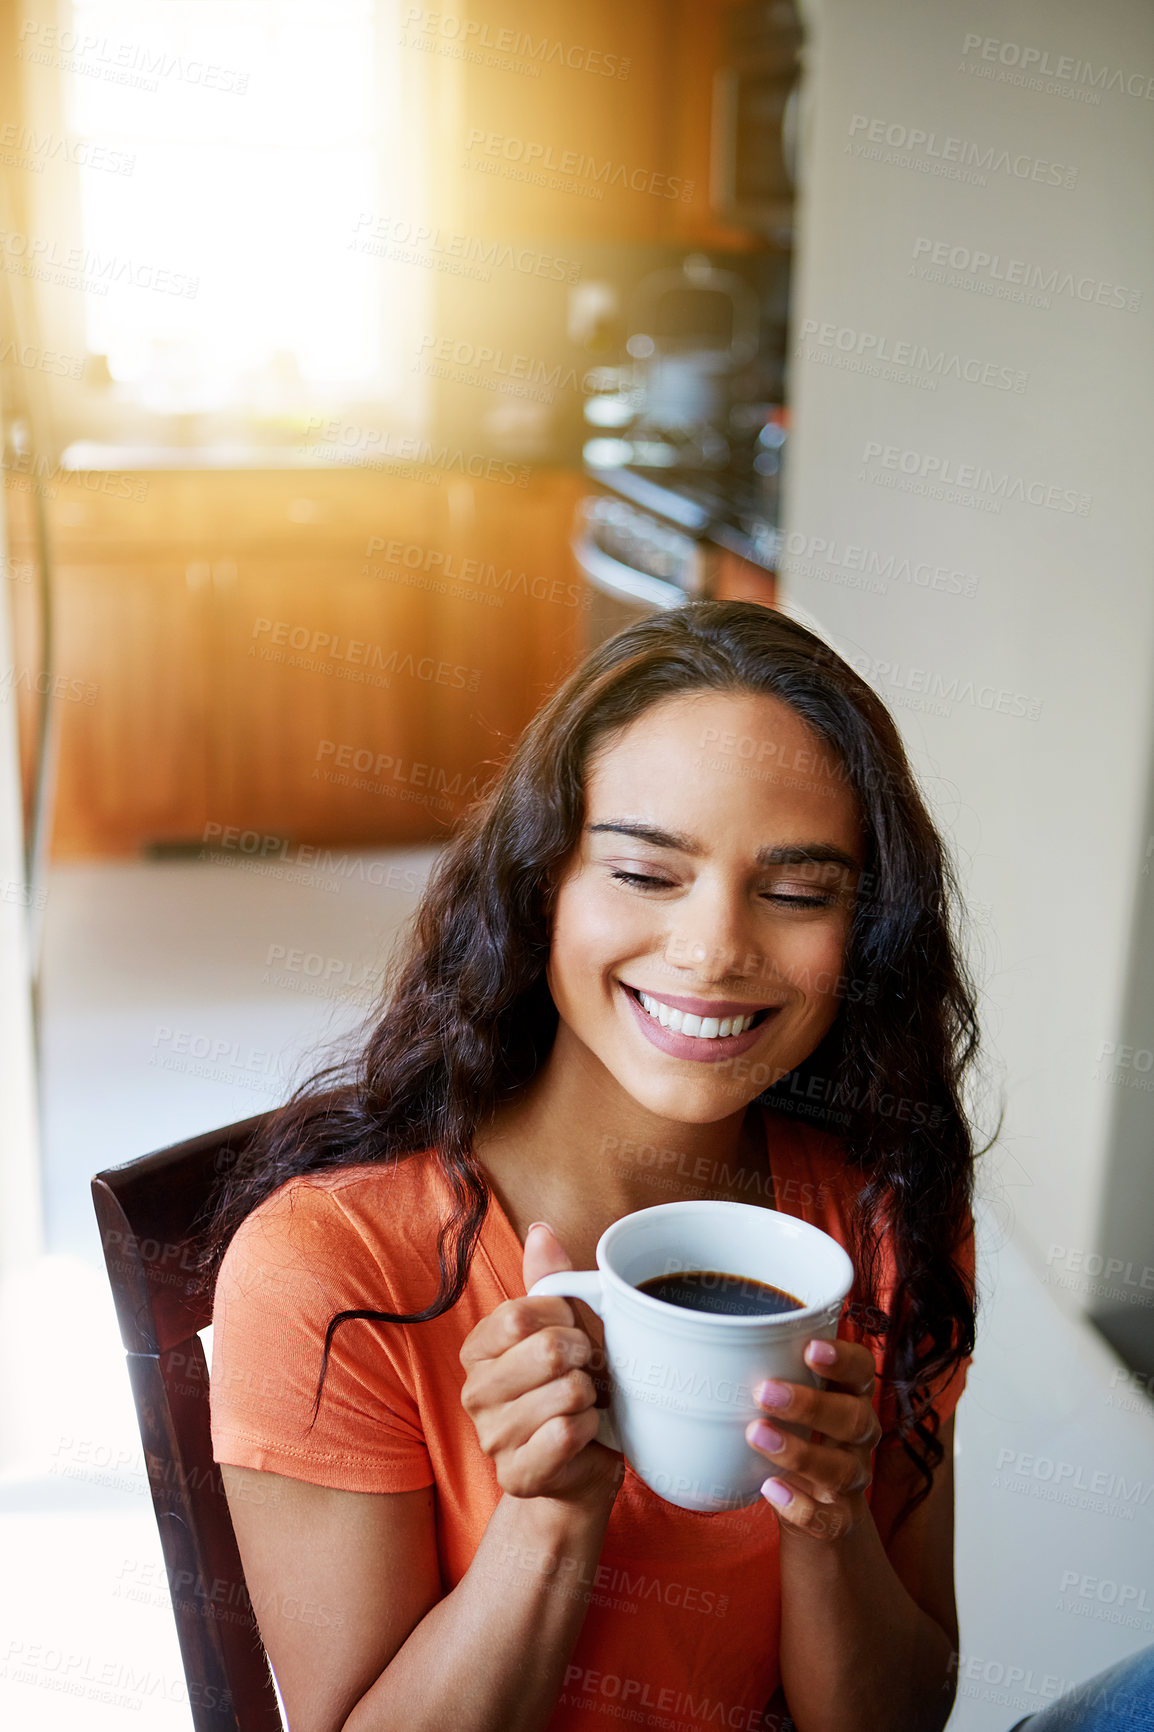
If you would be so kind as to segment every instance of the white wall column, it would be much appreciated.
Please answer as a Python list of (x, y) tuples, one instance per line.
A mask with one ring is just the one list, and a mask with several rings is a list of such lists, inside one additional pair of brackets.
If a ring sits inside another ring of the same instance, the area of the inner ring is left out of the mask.
[[(1084, 1261), (1118, 1256), (1154, 1265), (1154, 1098), (1115, 1067), (1109, 1046), (1154, 1049), (1154, 956), (1134, 954), (1154, 862), (1147, 805), (1154, 736), (1154, 418), (1154, 220), (1154, 11), (1141, 0), (1003, 0), (998, 5), (897, 0), (817, 0), (810, 11), (809, 96), (794, 315), (785, 598), (821, 626), (890, 704), (955, 850), (976, 917), (973, 945), (988, 1043), (1008, 1116), (985, 1183), (1047, 1283), (1090, 1310), (1101, 1300)], [(1122, 1111), (1128, 1141), (1119, 1155), (1115, 1128)]]

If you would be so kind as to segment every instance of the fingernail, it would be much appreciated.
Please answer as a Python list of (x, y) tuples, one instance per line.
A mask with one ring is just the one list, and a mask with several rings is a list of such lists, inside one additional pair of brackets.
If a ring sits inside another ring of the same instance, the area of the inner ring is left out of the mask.
[(530, 1224), (526, 1231), (526, 1238), (536, 1227), (545, 1227), (550, 1229), (548, 1223), (543, 1221), (535, 1221)]
[(763, 1483), (760, 1489), (763, 1496), (772, 1504), (780, 1508), (786, 1508), (793, 1500), (793, 1494), (789, 1487), (776, 1477), (769, 1477)]
[(748, 1434), (748, 1439), (754, 1446), (771, 1454), (775, 1454), (783, 1448), (785, 1441), (782, 1435), (764, 1423), (760, 1421), (753, 1425)]
[(831, 1365), (836, 1359), (837, 1355), (835, 1346), (831, 1343), (824, 1341), (818, 1340), (810, 1343), (808, 1350), (808, 1356), (811, 1360), (824, 1365)]
[(783, 1410), (789, 1407), (793, 1399), (793, 1392), (789, 1384), (773, 1380), (766, 1380), (757, 1386), (754, 1392), (754, 1398), (758, 1405)]

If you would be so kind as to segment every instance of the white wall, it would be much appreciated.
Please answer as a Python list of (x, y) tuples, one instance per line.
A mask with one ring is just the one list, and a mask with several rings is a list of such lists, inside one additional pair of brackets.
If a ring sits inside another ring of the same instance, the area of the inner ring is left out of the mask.
[[(976, 914), (975, 954), (984, 989), (984, 1025), (1008, 1116), (985, 1180), (1036, 1266), (1080, 1289), (1074, 1251), (1154, 1256), (1154, 1097), (1098, 1061), (1104, 1040), (1154, 1049), (1154, 955), (1136, 984), (1131, 951), (1146, 858), (1154, 680), (1154, 380), (1152, 376), (1154, 99), (1154, 11), (1145, 0), (990, 0), (819, 0), (813, 9), (802, 222), (795, 301), (786, 598), (822, 627), (889, 701), (955, 849)], [(1116, 1107), (1130, 1117), (1126, 1209), (1102, 1206)], [(936, 256), (990, 255), (952, 284), (924, 274)], [(1039, 51), (1030, 69), (1050, 90), (1020, 83), (1022, 50)]]

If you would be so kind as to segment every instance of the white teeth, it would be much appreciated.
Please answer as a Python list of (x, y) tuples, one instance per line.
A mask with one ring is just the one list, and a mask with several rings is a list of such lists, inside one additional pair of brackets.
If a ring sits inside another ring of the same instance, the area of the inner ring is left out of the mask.
[(742, 1033), (753, 1024), (754, 1015), (719, 1019), (684, 1013), (639, 990), (638, 996), (643, 1007), (649, 1015), (660, 1022), (662, 1026), (697, 1039), (714, 1039)]

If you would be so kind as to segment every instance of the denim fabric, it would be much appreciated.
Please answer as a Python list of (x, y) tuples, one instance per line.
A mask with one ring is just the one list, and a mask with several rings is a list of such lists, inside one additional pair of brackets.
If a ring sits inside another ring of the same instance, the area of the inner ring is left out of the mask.
[(1094, 1676), (1039, 1713), (1017, 1723), (1011, 1732), (1024, 1728), (1029, 1732), (1154, 1732), (1154, 1645)]

